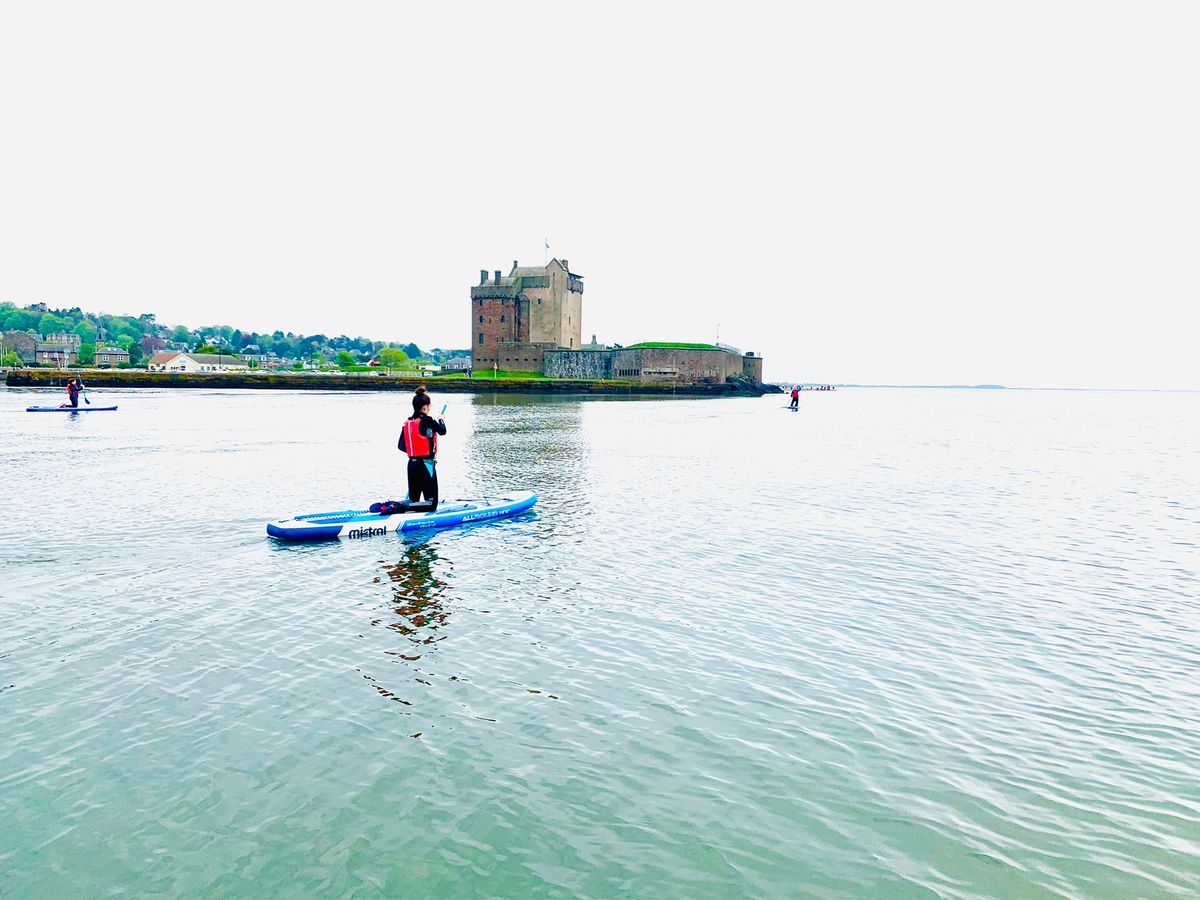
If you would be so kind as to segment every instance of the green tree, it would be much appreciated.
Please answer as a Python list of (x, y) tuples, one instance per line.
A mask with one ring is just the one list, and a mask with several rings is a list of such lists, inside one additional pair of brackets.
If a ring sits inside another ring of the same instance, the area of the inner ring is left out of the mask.
[(397, 348), (382, 348), (379, 353), (379, 358), (382, 365), (388, 368), (407, 368), (411, 363), (411, 361), (405, 352)]
[(124, 337), (128, 337), (135, 341), (139, 341), (143, 335), (143, 331), (141, 325), (137, 320), (126, 317), (112, 317), (114, 326), (109, 336)]
[(68, 323), (62, 318), (51, 313), (45, 313), (40, 319), (37, 326), (39, 334), (45, 336), (49, 334), (63, 331), (67, 329)]
[(16, 352), (9, 351), (0, 358), (0, 365), (7, 367), (18, 367), (22, 365), (22, 361)]
[(90, 342), (81, 343), (78, 359), (79, 365), (94, 365), (95, 344)]
[(170, 337), (170, 341), (178, 343), (191, 343), (192, 339), (191, 332), (184, 326), (180, 325), (175, 327), (171, 332)]
[(336, 363), (343, 368), (347, 368), (355, 365), (356, 361), (353, 355), (346, 351), (340, 351), (336, 357)]
[(89, 321), (83, 320), (74, 326), (72, 332), (80, 337), (83, 343), (95, 343), (97, 332), (96, 326)]
[(292, 365), (292, 369), (298, 371), (303, 369), (304, 365), (301, 360), (296, 360)]
[[(30, 315), (27, 311), (17, 308), (9, 303), (0, 304), (0, 331), (15, 330), (24, 331), (30, 329), (29, 321)], [(37, 316), (32, 316), (33, 320), (36, 325)]]
[(138, 365), (143, 361), (144, 353), (139, 342), (133, 342), (126, 348), (130, 356), (129, 362), (132, 367)]
[(218, 348), (211, 344), (206, 344), (197, 348), (194, 352), (200, 354), (217, 354), (220, 352)]

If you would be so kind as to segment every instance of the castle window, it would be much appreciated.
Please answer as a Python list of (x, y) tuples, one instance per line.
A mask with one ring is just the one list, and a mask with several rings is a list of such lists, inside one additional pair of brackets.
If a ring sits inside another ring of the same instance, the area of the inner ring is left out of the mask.
[(542, 305), (542, 300), (540, 297), (537, 302), (539, 304), (537, 305)]
[(481, 315), (479, 317), (479, 322), (482, 323), (484, 322), (484, 317), (485, 316)]
[(506, 316), (502, 313), (500, 317), (500, 322), (503, 323), (506, 321)]
[(480, 332), (482, 333), (479, 333), (479, 344), (483, 345), (484, 341), (484, 333)]

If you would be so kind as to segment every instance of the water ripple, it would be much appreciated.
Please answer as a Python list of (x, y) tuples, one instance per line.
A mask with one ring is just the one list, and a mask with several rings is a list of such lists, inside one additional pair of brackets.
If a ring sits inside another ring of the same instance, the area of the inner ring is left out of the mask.
[(534, 515), (416, 538), (291, 547), (264, 540), (263, 522), (287, 514), (401, 493), (404, 472), (393, 446), (404, 398), (303, 392), (119, 392), (120, 414), (107, 417), (25, 417), (31, 391), (0, 392), (6, 451), (0, 458), (0, 716), (0, 895), (644, 896), (1185, 897), (1200, 895), (1200, 649), (1199, 397), (1075, 392), (848, 391), (808, 398), (799, 414), (778, 415), (779, 400), (592, 401), (478, 396), (453, 403), (439, 476), (449, 497), (530, 488), (542, 497)]

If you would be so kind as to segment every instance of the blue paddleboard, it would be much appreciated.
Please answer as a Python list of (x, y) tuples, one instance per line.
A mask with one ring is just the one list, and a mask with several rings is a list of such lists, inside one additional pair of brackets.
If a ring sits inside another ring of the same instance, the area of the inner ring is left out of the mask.
[(355, 539), (395, 533), (449, 527), (517, 515), (532, 508), (538, 499), (533, 492), (517, 492), (504, 497), (497, 497), (441, 501), (435, 512), (409, 512), (390, 515), (361, 510), (308, 514), (268, 523), (266, 527), (269, 536), (286, 541), (306, 541), (345, 538)]
[(91, 405), (93, 406), (65, 407), (27, 407), (26, 412), (52, 412), (71, 413), (101, 411), (113, 411), (117, 410), (117, 406), (108, 406), (104, 407)]

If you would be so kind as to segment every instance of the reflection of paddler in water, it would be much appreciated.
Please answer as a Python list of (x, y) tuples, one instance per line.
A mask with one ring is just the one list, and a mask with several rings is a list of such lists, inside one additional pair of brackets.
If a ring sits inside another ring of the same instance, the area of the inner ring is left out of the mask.
[[(420, 660), (425, 651), (416, 648), (434, 645), (440, 638), (435, 633), (446, 621), (448, 613), (441, 604), (441, 595), (445, 589), (445, 582), (435, 576), (433, 569), (439, 558), (436, 551), (419, 538), (404, 545), (402, 558), (393, 565), (380, 560), (394, 593), (390, 605), (396, 617), (372, 619), (372, 626), (383, 626), (402, 635), (416, 647), (383, 651), (388, 655), (411, 664)], [(377, 678), (359, 669), (362, 675), (380, 696), (407, 706), (413, 705), (410, 700), (381, 684)], [(414, 680), (426, 685), (431, 684), (414, 665)], [(374, 579), (375, 584), (385, 583), (381, 575)]]
[[(402, 558), (393, 565), (384, 564), (384, 570), (391, 582), (394, 595), (393, 610), (401, 621), (387, 621), (377, 620), (372, 624), (381, 624), (406, 636), (415, 643), (429, 645), (437, 640), (433, 633), (445, 623), (448, 613), (440, 603), (446, 584), (434, 574), (433, 568), (439, 559), (436, 549), (420, 540), (405, 544)], [(404, 656), (410, 660), (419, 658)]]
[(444, 418), (433, 419), (429, 414), (431, 402), (425, 387), (420, 386), (412, 399), (413, 415), (405, 421), (397, 447), (407, 453), (408, 459), (407, 475), (409, 504), (416, 504), (424, 497), (429, 506), (421, 506), (422, 511), (436, 511), (438, 500), (438, 486), (436, 472), (437, 438), (447, 434)]

